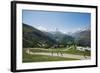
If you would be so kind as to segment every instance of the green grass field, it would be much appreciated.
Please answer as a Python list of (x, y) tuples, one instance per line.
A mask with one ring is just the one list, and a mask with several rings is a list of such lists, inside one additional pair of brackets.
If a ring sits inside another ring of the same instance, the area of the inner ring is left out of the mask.
[(33, 62), (40, 62), (53, 61), (64, 61), (75, 60), (79, 60), (77, 59), (68, 58), (58, 57), (52, 56), (40, 55), (31, 55), (24, 52), (23, 53), (23, 61), (24, 63)]
[(44, 49), (40, 48), (41, 49), (38, 48), (34, 49), (34, 48), (30, 50), (33, 52), (47, 52), (51, 53), (53, 51), (55, 53), (59, 52), (59, 51), (66, 54), (71, 54), (80, 55), (84, 55), (85, 53), (86, 56), (90, 56), (91, 54), (91, 52), (90, 51), (86, 51), (86, 52), (73, 49), (68, 49), (67, 51), (67, 48), (63, 48), (51, 49), (53, 48), (48, 49)]
[[(27, 48), (23, 48), (23, 59), (22, 59), (24, 63), (31, 62), (40, 62), (53, 61), (67, 61), (71, 60), (69, 61), (74, 60), (78, 60), (80, 59), (67, 58), (54, 56), (40, 55), (33, 54), (31, 55), (32, 54), (27, 54), (26, 51)], [(53, 53), (56, 53), (60, 51), (61, 52), (64, 54), (71, 54), (80, 55), (84, 55), (85, 53), (86, 56), (90, 56), (91, 52), (90, 54), (90, 51), (85, 52), (73, 49), (68, 49), (68, 50), (65, 48), (64, 48), (50, 49), (52, 48), (48, 49), (38, 48), (31, 48), (30, 51), (36, 53), (34, 52), (38, 53), (36, 52), (40, 53), (38, 52), (42, 53), (40, 52), (51, 53), (53, 50)]]

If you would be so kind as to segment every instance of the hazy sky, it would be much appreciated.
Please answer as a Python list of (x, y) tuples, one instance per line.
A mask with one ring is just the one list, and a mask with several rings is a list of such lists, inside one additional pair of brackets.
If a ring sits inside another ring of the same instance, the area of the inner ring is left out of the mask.
[(23, 10), (22, 15), (22, 22), (26, 24), (30, 25), (40, 30), (47, 31), (55, 31), (57, 29), (62, 32), (65, 33), (74, 32), (88, 27), (91, 23), (91, 14), (89, 13), (83, 13), (69, 12), (52, 12), (48, 11), (50, 12), (46, 11), (37, 11), (27, 10)]

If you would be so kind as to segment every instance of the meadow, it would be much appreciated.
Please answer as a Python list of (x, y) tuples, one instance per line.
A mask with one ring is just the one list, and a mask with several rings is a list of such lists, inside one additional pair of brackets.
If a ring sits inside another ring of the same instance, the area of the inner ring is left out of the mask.
[[(69, 54), (70, 56), (70, 54), (74, 55), (83, 56), (84, 58), (84, 55), (87, 56), (91, 57), (89, 56), (91, 55), (90, 51), (84, 51), (86, 52), (77, 50), (71, 48), (67, 49), (69, 48), (58, 48), (54, 49), (52, 48), (46, 49), (42, 48), (23, 48), (23, 61), (24, 63), (31, 62), (42, 62), (55, 61), (67, 61), (80, 60), (80, 59), (75, 58), (63, 57), (64, 54)], [(29, 49), (29, 51), (33, 54), (30, 54), (26, 52), (28, 49)], [(49, 54), (51, 55), (47, 55), (44, 53), (46, 53)], [(38, 54), (34, 54), (36, 53), (40, 53)], [(54, 55), (52, 54), (56, 54), (56, 56)], [(45, 54), (40, 54), (41, 53), (43, 53)]]

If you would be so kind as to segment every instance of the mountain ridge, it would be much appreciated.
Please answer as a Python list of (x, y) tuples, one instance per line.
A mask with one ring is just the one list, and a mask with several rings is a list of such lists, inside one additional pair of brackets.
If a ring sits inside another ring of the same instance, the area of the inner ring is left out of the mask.
[(89, 30), (85, 30), (75, 33), (74, 34), (74, 35), (65, 34), (59, 31), (56, 31), (52, 33), (52, 32), (43, 31), (39, 30), (38, 29), (34, 27), (23, 23), (23, 47), (43, 47), (48, 48), (56, 44), (60, 44), (65, 45), (70, 44), (68, 43), (72, 44), (77, 42), (78, 45), (85, 46), (90, 46), (91, 40), (90, 36), (91, 38), (91, 31)]

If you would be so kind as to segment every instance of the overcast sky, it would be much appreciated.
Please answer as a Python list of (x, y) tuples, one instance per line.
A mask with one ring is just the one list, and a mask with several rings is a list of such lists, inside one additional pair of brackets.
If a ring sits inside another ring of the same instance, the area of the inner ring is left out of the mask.
[(22, 22), (26, 24), (30, 25), (40, 30), (47, 31), (56, 31), (56, 29), (64, 33), (74, 32), (80, 30), (81, 30), (88, 27), (91, 23), (91, 14), (89, 13), (83, 13), (69, 12), (57, 12), (43, 11), (39, 11), (27, 10), (23, 10), (22, 15)]

